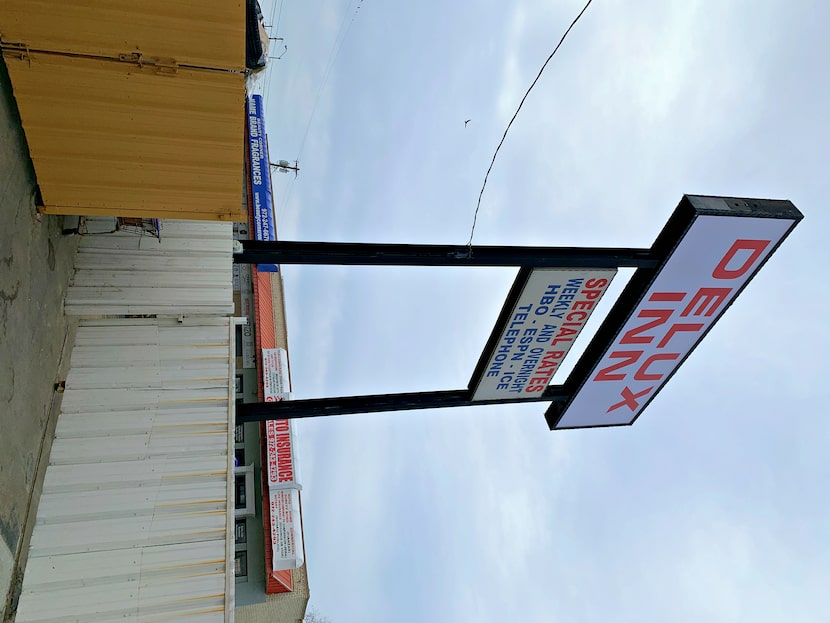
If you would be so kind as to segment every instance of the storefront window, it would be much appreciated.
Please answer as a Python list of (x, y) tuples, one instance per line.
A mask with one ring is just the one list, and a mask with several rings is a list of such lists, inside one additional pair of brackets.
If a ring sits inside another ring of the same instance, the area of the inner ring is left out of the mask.
[(234, 570), (236, 578), (247, 578), (248, 573), (247, 556), (247, 552), (243, 550), (235, 552), (235, 561)]
[(237, 519), (235, 522), (235, 544), (243, 544), (247, 543), (247, 525), (245, 519)]
[(245, 483), (245, 474), (235, 476), (236, 493), (235, 504), (235, 509), (245, 509), (247, 504), (247, 495)]

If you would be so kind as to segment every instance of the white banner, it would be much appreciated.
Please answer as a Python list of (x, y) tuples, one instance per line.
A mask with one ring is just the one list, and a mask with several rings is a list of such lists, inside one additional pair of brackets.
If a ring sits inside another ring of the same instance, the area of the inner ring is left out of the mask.
[(299, 492), (301, 488), (296, 457), (296, 440), (293, 423), (289, 420), (268, 420), (266, 424), (266, 442), (267, 476), (270, 505), (270, 533), (272, 549), (272, 570), (294, 569), (303, 563), (302, 548), (303, 537), (301, 528)]
[(492, 352), (473, 395), (473, 400), (523, 399), (538, 398), (547, 386), (567, 354), (616, 273), (616, 269), (534, 269), (502, 330), (499, 340)]
[(266, 425), (266, 453), (268, 469), (268, 482), (269, 488), (277, 488), (292, 483), (297, 483), (299, 479), (297, 472), (297, 463), (295, 457), (295, 435), (293, 422), (289, 420), (267, 420)]
[[(300, 514), (298, 462), (296, 456), (296, 438), (293, 420), (269, 420), (265, 422), (266, 464), (269, 497), (270, 531), (272, 551), (272, 571), (296, 568), (303, 564), (301, 523)], [(291, 399), (287, 350), (282, 348), (262, 349), (263, 390), (265, 401), (270, 402)]]
[(241, 316), (248, 318), (247, 324), (242, 326), (242, 352), (243, 368), (250, 369), (256, 368), (256, 352), (255, 339), (253, 325), (255, 315), (253, 307), (253, 295), (252, 272), (249, 264), (239, 265), (241, 310)]
[(272, 551), (272, 569), (276, 571), (297, 568), (303, 564), (302, 530), (300, 514), (299, 491), (295, 489), (278, 489), (269, 492), (270, 527)]
[(290, 390), (290, 382), (288, 361), (288, 357), (286, 349), (280, 348), (274, 349), (262, 349), (262, 363), (263, 385), (264, 398), (266, 402), (273, 402), (291, 399)]
[(716, 216), (703, 215), (697, 217), (604, 355), (575, 396), (556, 425), (557, 429), (631, 424), (676, 370), (787, 233), (794, 221), (789, 219)]

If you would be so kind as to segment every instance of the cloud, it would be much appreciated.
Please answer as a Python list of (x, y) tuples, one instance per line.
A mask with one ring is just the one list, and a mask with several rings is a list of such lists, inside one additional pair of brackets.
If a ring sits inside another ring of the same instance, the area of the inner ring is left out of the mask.
[[(395, 490), (395, 448), (390, 442), (390, 424), (381, 418), (346, 419), (300, 422), (303, 445), (303, 462), (312, 462), (313, 468), (304, 485), (304, 525), (310, 582), (313, 600), (321, 610), (336, 616), (338, 621), (360, 620), (365, 617), (381, 621), (383, 612), (388, 606), (382, 598), (369, 600), (359, 586), (377, 588), (386, 573), (386, 556), (395, 548), (401, 537), (390, 517), (395, 504), (401, 500), (390, 493)], [(334, 582), (331, 574), (335, 569), (340, 579)], [(332, 472), (332, 465), (340, 466)]]
[[(266, 70), (267, 75), (262, 82), (265, 89), (266, 115), (271, 160), (285, 159), (291, 161), (299, 157), (302, 180), (294, 181), (291, 174), (274, 173), (275, 205), (280, 224), (280, 235), (285, 239), (297, 239), (305, 228), (306, 210), (313, 209), (319, 200), (308, 196), (303, 187), (319, 191), (331, 173), (331, 146), (333, 102), (336, 95), (331, 78), (332, 72), (327, 71), (343, 20), (346, 7), (334, 2), (325, 3), (311, 12), (300, 10), (287, 1), (281, 8), (280, 31), (270, 35), (284, 37), (288, 50), (280, 60), (271, 59)], [(275, 12), (276, 0), (263, 4), (263, 14), (269, 16)], [(279, 46), (283, 42), (272, 42)]]
[[(338, 342), (339, 332), (347, 299), (345, 288), (344, 269), (336, 267), (282, 266), (283, 273), (291, 362), (292, 385), (295, 398), (321, 397), (326, 394), (325, 388), (331, 383), (332, 375), (336, 373), (332, 354)], [(293, 347), (297, 343), (302, 347)]]
[(520, 68), (524, 64), (520, 64), (520, 53), (527, 23), (527, 13), (525, 7), (521, 4), (516, 4), (510, 19), (505, 38), (505, 54), (502, 69), (502, 79), (497, 98), (497, 108), (501, 122), (506, 125), (514, 113), (517, 106), (529, 83), (523, 84), (528, 78)]
[[(529, 244), (543, 240), (573, 244), (621, 244), (625, 229), (639, 236), (627, 244), (650, 244), (660, 224), (679, 198), (679, 191), (723, 193), (730, 189), (712, 185), (713, 155), (733, 137), (743, 135), (756, 117), (761, 100), (757, 65), (745, 42), (730, 36), (730, 19), (742, 9), (696, 2), (679, 5), (611, 3), (590, 7), (549, 66), (525, 104), (499, 156), (486, 196), (500, 192), (500, 185), (525, 198), (514, 210), (500, 210), (498, 220), (482, 223), (481, 236), (510, 231), (509, 221), (533, 213), (533, 206), (549, 206), (550, 229), (529, 229)], [(539, 67), (578, 8), (557, 10), (533, 8), (533, 20), (522, 17), (530, 9), (523, 5), (515, 10), (498, 102), (514, 101), (510, 114), (536, 72), (528, 69), (519, 86), (515, 68)], [(499, 205), (516, 205), (509, 197)], [(620, 213), (625, 213), (624, 227), (620, 227)], [(764, 16), (752, 18), (763, 26)]]

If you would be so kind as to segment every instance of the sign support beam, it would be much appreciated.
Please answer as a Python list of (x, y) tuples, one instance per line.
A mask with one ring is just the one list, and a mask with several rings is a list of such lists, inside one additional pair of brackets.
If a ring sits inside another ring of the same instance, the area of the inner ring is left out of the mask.
[(561, 402), (569, 398), (562, 385), (550, 385), (545, 391), (530, 399), (522, 398), (512, 399), (472, 400), (472, 393), (469, 389), (355, 396), (238, 404), (236, 408), (236, 423), (256, 422), (277, 419), (297, 419), (326, 416), (397, 411), (512, 403), (541, 402)]
[(639, 248), (486, 246), (390, 244), (325, 242), (242, 240), (242, 252), (234, 255), (234, 263), (259, 264), (361, 265), (384, 266), (435, 266), (565, 268), (655, 268), (661, 259), (650, 249)]

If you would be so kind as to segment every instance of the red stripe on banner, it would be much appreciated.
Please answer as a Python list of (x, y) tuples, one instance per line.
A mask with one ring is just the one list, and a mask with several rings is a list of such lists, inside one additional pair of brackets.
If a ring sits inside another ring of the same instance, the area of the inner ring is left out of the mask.
[[(269, 273), (261, 273), (256, 269), (256, 265), (251, 265), (252, 275), (254, 316), (256, 325), (255, 334), (258, 386), (258, 399), (264, 401), (264, 392), (262, 374), (262, 348), (276, 348), (271, 280)], [(270, 505), (266, 502), (269, 498), (267, 479), (262, 478), (262, 500), (266, 579), (266, 594), (293, 592), (293, 576), (291, 570), (273, 571), (272, 566), (272, 550), (270, 528)], [(266, 444), (261, 443), (262, 465), (267, 465)], [(249, 225), (253, 231), (253, 209), (248, 203)], [(265, 422), (260, 424), (261, 439), (266, 439)], [(250, 198), (250, 178), (248, 182)]]

